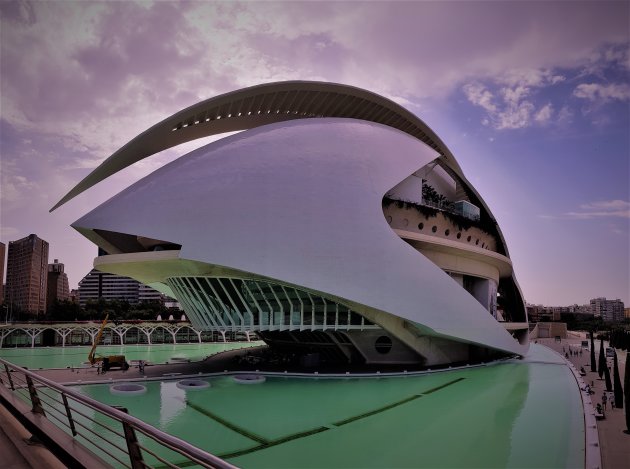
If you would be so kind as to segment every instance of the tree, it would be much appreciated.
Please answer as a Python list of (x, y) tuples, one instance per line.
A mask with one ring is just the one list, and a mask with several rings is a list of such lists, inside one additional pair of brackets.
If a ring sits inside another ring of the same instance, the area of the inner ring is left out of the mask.
[(626, 356), (625, 373), (624, 382), (625, 390), (624, 388), (625, 400), (625, 411), (626, 427), (625, 433), (630, 434), (630, 358), (630, 354)]
[(604, 374), (606, 385), (606, 391), (608, 392), (612, 392), (613, 388), (610, 376), (609, 368), (606, 366), (604, 368)]
[(591, 355), (591, 372), (595, 372), (597, 368), (596, 369), (596, 364), (594, 346), (593, 330), (591, 330), (590, 333), (591, 345), (590, 349)]
[(53, 321), (71, 321), (88, 319), (86, 314), (79, 304), (68, 300), (61, 301), (55, 298), (46, 315), (46, 320)]
[[(623, 393), (618, 367), (618, 363), (617, 354), (615, 351), (614, 360), (613, 378), (614, 380), (614, 397), (615, 407), (619, 408), (623, 408)], [(628, 358), (625, 359), (628, 360)]]
[(598, 366), (598, 373), (600, 381), (603, 377), (604, 373), (604, 369), (608, 368), (607, 367), (603, 343), (603, 339), (600, 339), (600, 348)]

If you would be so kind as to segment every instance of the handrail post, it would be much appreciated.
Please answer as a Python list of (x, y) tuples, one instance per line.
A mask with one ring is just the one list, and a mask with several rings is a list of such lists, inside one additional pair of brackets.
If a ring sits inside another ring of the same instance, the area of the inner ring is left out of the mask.
[(66, 411), (70, 428), (73, 435), (73, 436), (77, 436), (77, 432), (75, 427), (70, 408), (67, 398), (64, 392), (61, 395)]
[[(121, 421), (123, 428), (129, 456), (132, 467), (132, 469), (144, 469), (146, 466), (144, 462), (141, 450), (133, 427), (125, 421)], [(112, 406), (115, 408), (123, 412), (128, 414), (127, 408), (120, 406)]]
[(25, 376), (32, 404), (32, 411), (45, 416), (45, 413), (38, 395), (36, 389), (30, 376), (26, 375)]
[(4, 364), (4, 365), (9, 383), (12, 391), (15, 391), (14, 383), (13, 382), (8, 365), (6, 364)]

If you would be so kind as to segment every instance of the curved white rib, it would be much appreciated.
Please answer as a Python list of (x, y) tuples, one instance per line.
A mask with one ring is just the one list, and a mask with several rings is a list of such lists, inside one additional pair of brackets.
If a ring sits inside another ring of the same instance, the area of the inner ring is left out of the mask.
[(92, 186), (132, 164), (156, 153), (186, 142), (213, 135), (252, 128), (276, 122), (314, 117), (347, 117), (380, 123), (399, 129), (421, 140), (439, 152), (450, 167), (461, 174), (459, 166), (447, 147), (425, 123), (404, 108), (394, 102), (376, 94), (362, 89), (345, 85), (323, 82), (287, 81), (259, 85), (231, 92), (200, 102), (165, 119), (134, 138), (108, 158), (63, 197), (50, 211), (54, 210)]

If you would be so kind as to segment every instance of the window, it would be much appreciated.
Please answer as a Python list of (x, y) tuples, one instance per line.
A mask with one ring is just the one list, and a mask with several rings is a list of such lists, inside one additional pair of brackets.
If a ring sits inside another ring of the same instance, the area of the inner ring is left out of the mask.
[(456, 237), (458, 238), (456, 239), (460, 239), (461, 237), (461, 232), (457, 233)]
[(418, 225), (418, 229), (421, 230), (423, 229), (424, 225), (423, 223), (419, 223)]
[(445, 231), (445, 236), (449, 236), (450, 232), (449, 228), (448, 230), (447, 228)]
[(432, 232), (435, 233), (437, 230), (437, 226), (433, 226), (432, 228)]
[(389, 353), (392, 347), (392, 339), (387, 336), (379, 336), (375, 342), (375, 348), (377, 352), (381, 354), (385, 354)]

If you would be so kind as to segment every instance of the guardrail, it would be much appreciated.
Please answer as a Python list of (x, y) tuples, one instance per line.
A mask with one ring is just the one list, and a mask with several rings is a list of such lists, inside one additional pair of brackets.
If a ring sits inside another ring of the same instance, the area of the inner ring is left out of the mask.
[[(170, 468), (187, 467), (194, 463), (204, 468), (235, 469), (233, 465), (182, 440), (166, 433), (126, 413), (126, 409), (111, 407), (0, 358), (0, 386), (31, 407), (32, 416), (44, 417), (102, 459), (105, 465), (111, 464), (132, 469), (150, 468), (160, 464)], [(173, 462), (173, 457), (179, 458), (178, 462)]]

